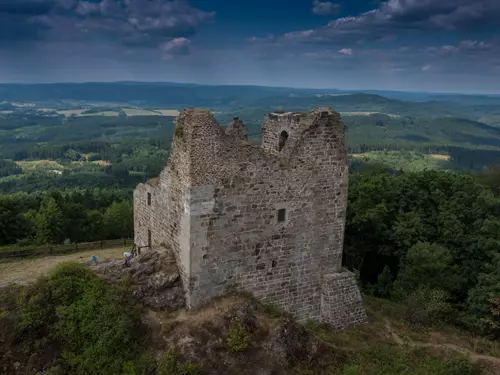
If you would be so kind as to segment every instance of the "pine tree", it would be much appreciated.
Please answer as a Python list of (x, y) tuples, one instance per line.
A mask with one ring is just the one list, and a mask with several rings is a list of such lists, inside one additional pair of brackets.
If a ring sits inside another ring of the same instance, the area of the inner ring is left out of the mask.
[(35, 218), (35, 239), (38, 244), (55, 244), (60, 243), (64, 240), (63, 225), (63, 214), (55, 199), (51, 197), (43, 200), (40, 209)]

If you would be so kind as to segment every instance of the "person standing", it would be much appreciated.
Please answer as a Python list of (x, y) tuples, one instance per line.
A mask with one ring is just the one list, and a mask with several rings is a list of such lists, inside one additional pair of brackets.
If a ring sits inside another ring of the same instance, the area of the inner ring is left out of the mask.
[(131, 253), (129, 252), (124, 252), (123, 254), (125, 258), (125, 264), (124, 264), (126, 267), (130, 267), (131, 261)]

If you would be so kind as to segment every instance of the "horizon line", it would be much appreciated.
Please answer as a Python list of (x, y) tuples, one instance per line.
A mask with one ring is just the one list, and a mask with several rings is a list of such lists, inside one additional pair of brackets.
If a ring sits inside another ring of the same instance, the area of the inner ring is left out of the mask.
[(202, 86), (227, 87), (250, 87), (265, 88), (288, 89), (303, 90), (340, 91), (363, 92), (371, 91), (372, 92), (387, 92), (417, 94), (452, 95), (458, 95), (465, 96), (469, 95), (476, 96), (500, 96), (500, 92), (496, 93), (491, 93), (479, 92), (473, 93), (444, 91), (419, 91), (383, 89), (376, 89), (372, 88), (358, 89), (325, 88), (313, 87), (276, 86), (266, 85), (256, 85), (235, 83), (233, 84), (220, 84), (202, 83), (186, 82), (164, 81), (145, 81), (123, 80), (117, 81), (65, 81), (43, 82), (0, 82), (0, 85), (17, 85), (21, 86), (26, 85), (54, 85), (75, 84), (79, 85), (90, 84), (121, 84), (125, 83), (148, 84), (168, 84), (179, 85)]

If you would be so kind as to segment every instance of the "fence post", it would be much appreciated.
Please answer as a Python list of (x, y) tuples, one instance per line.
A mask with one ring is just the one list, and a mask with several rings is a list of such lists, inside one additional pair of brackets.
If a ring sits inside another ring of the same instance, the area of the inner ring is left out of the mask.
[(78, 251), (78, 245), (79, 244), (75, 243), (75, 252)]
[(51, 254), (52, 256), (53, 250), (52, 252), (52, 247), (53, 246), (49, 245), (49, 254)]

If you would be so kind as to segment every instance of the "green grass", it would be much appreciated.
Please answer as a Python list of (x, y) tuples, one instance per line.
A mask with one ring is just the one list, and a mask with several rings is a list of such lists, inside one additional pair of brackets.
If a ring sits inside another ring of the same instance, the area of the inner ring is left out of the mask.
[[(369, 324), (357, 326), (341, 331), (336, 331), (325, 325), (318, 325), (312, 322), (307, 322), (306, 327), (310, 333), (332, 348), (322, 356), (322, 369), (300, 369), (295, 375), (434, 375), (468, 375), (479, 374), (478, 366), (468, 361), (461, 353), (432, 347), (427, 347), (410, 344), (431, 342), (432, 333), (436, 331), (430, 326), (424, 331), (419, 331), (405, 322), (405, 306), (390, 301), (364, 295), (364, 303), (369, 319)], [(461, 341), (460, 331), (451, 327), (447, 327), (446, 341), (473, 352), (472, 348)], [(390, 329), (406, 343), (402, 345), (395, 341)]]

